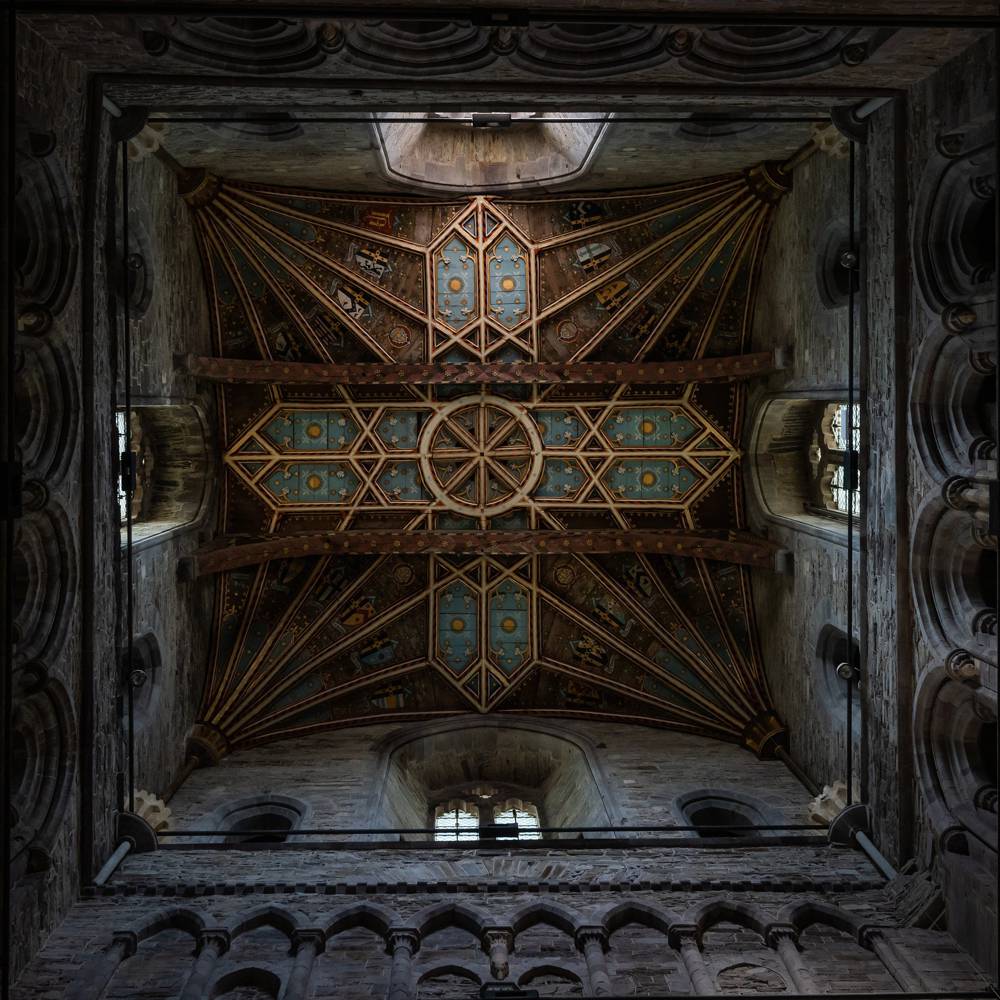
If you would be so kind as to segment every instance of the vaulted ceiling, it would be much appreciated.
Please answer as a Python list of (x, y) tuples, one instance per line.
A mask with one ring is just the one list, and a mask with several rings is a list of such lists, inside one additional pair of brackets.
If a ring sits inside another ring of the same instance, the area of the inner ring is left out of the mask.
[(442, 200), (348, 195), (222, 181), (204, 172), (189, 175), (185, 191), (196, 221), (214, 319), (216, 357), (188, 360), (197, 374), (218, 380), (224, 478), (219, 541), (198, 555), (201, 572), (219, 572), (215, 644), (194, 745), (214, 758), (235, 748), (335, 726), (477, 711), (628, 720), (710, 735), (767, 753), (780, 736), (757, 651), (747, 567), (772, 562), (773, 551), (745, 534), (740, 450), (746, 376), (768, 361), (748, 352), (754, 288), (774, 206), (791, 180), (771, 163), (747, 171), (650, 190), (527, 198), (472, 196)]

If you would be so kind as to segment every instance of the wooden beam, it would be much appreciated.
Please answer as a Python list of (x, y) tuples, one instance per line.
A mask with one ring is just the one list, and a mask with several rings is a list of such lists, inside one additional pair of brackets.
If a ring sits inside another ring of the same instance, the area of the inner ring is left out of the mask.
[(453, 553), (476, 555), (539, 555), (563, 553), (586, 554), (633, 552), (696, 557), (774, 570), (781, 550), (773, 543), (749, 533), (712, 535), (671, 531), (602, 529), (598, 530), (536, 530), (405, 531), (378, 529), (287, 534), (253, 539), (224, 538), (202, 548), (184, 562), (185, 575), (195, 577), (286, 558), (343, 553), (368, 555)]
[(198, 378), (225, 383), (258, 383), (282, 385), (343, 384), (352, 385), (422, 384), (573, 383), (608, 384), (635, 383), (678, 383), (708, 381), (730, 381), (772, 373), (784, 366), (780, 350), (743, 355), (676, 361), (648, 362), (579, 362), (557, 363), (527, 362), (478, 362), (421, 364), (357, 363), (336, 364), (237, 359), (182, 355), (175, 357), (178, 368)]

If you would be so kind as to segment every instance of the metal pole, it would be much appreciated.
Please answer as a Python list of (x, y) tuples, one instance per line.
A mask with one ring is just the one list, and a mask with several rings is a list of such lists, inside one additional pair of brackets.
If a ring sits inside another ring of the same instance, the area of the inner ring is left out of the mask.
[(866, 855), (879, 870), (888, 881), (896, 878), (898, 873), (881, 853), (867, 835), (861, 831), (855, 831), (855, 841)]
[(9, 861), (11, 848), (10, 801), (12, 794), (12, 737), (13, 703), (12, 680), (14, 657), (13, 624), (14, 608), (13, 561), (14, 554), (15, 510), (21, 498), (13, 496), (13, 486), (20, 477), (14, 475), (15, 447), (14, 379), (16, 322), (13, 267), (14, 253), (15, 150), (14, 145), (15, 99), (15, 59), (16, 17), (12, 9), (2, 21), (3, 49), (6, 59), (6, 98), (2, 103), (2, 131), (8, 145), (2, 180), (3, 202), (7, 210), (7, 221), (0, 247), (0, 265), (3, 271), (3, 297), (0, 312), (4, 344), (2, 360), (5, 401), (0, 407), (0, 459), (7, 470), (7, 487), (12, 492), (4, 501), (2, 546), (0, 550), (0, 578), (2, 582), (2, 613), (0, 617), (0, 752), (0, 854), (0, 951), (0, 997), (5, 1000), (11, 995), (11, 881)]
[(852, 140), (849, 144), (849, 248), (855, 262), (848, 276), (848, 363), (846, 431), (847, 449), (846, 484), (848, 488), (847, 533), (847, 629), (849, 675), (847, 679), (846, 724), (846, 766), (847, 806), (853, 804), (853, 694), (856, 663), (854, 632), (854, 538), (854, 520), (853, 513), (855, 485), (860, 497), (860, 484), (857, 453), (854, 447), (854, 432), (855, 324), (854, 320), (855, 302), (855, 276), (860, 258), (856, 244), (855, 221), (855, 185), (856, 145)]
[(94, 879), (94, 885), (99, 886), (103, 886), (108, 881), (122, 861), (132, 848), (132, 842), (129, 840), (123, 840), (112, 854)]
[(131, 349), (129, 267), (129, 185), (127, 140), (120, 142), (122, 197), (122, 231), (120, 290), (123, 308), (123, 373), (126, 439), (122, 459), (122, 470), (126, 499), (126, 588), (125, 601), (126, 611), (124, 679), (127, 702), (128, 736), (128, 790), (126, 811), (134, 811), (135, 803), (134, 735), (135, 709), (132, 676), (134, 668), (133, 634), (134, 628), (133, 533), (132, 506), (135, 489), (136, 460), (130, 446), (131, 430)]

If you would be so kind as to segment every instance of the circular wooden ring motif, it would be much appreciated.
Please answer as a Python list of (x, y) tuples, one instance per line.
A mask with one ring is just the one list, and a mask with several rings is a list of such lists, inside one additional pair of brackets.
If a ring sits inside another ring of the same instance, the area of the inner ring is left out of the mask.
[(418, 445), (420, 468), (425, 484), (441, 506), (463, 516), (495, 516), (510, 510), (525, 501), (540, 479), (543, 465), (542, 442), (536, 426), (523, 405), (501, 397), (484, 394), (462, 397), (450, 402), (435, 413), (422, 429)]

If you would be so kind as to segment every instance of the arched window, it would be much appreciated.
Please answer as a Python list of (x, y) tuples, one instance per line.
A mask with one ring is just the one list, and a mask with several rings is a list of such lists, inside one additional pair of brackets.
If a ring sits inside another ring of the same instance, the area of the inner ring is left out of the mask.
[(541, 840), (540, 817), (536, 806), (519, 798), (510, 798), (500, 789), (488, 786), (479, 786), (468, 790), (467, 798), (450, 800), (436, 806), (434, 813), (435, 842), (492, 840)]
[(721, 789), (700, 789), (681, 796), (676, 802), (685, 825), (699, 827), (694, 835), (706, 838), (730, 837), (739, 838), (755, 836), (753, 829), (739, 830), (732, 827), (751, 827), (776, 823), (782, 821), (751, 798), (739, 792)]
[(846, 516), (849, 512), (856, 517), (860, 515), (860, 485), (857, 469), (861, 438), (860, 422), (861, 418), (860, 404), (838, 401), (827, 404), (823, 409), (811, 443), (809, 459), (813, 474), (813, 503), (818, 512), (835, 516)]
[[(118, 450), (123, 459), (128, 452), (135, 455), (135, 480), (131, 504), (131, 518), (133, 526), (150, 517), (152, 502), (151, 480), (155, 461), (149, 435), (144, 437), (141, 418), (136, 410), (127, 411), (123, 408), (116, 410), (116, 422), (118, 438)], [(120, 523), (124, 526), (129, 516), (128, 497), (124, 487), (124, 481), (120, 475), (118, 482), (118, 496)]]
[(862, 512), (860, 470), (862, 405), (831, 394), (781, 396), (766, 400), (756, 414), (750, 449), (752, 454), (751, 479), (756, 497), (765, 514), (775, 520), (832, 540), (846, 540), (842, 527), (851, 515), (857, 530)]
[[(861, 700), (858, 688), (860, 653), (858, 643), (850, 640), (845, 632), (831, 624), (827, 624), (820, 631), (817, 642), (816, 652), (817, 664), (822, 675), (821, 691), (825, 694), (825, 700), (832, 713), (841, 717), (847, 699), (849, 682), (852, 687), (852, 708), (856, 720), (860, 720)], [(860, 727), (855, 733), (860, 736)]]
[(435, 841), (459, 841), (479, 839), (479, 814), (477, 806), (462, 802), (450, 802), (439, 805), (435, 811)]
[(218, 833), (192, 839), (196, 842), (235, 844), (265, 844), (282, 843), (295, 839), (295, 831), (309, 826), (311, 807), (307, 802), (286, 796), (271, 793), (224, 803), (201, 819), (194, 821), (193, 826), (199, 829), (220, 831)]
[[(128, 453), (134, 456), (135, 478), (131, 504), (132, 542), (140, 542), (176, 530), (199, 521), (207, 505), (209, 479), (204, 420), (196, 408), (188, 404), (164, 405), (135, 405), (130, 409), (119, 408), (116, 412), (117, 450), (124, 460)], [(129, 515), (128, 497), (120, 476), (118, 486), (118, 503), (123, 545), (126, 538), (124, 526)]]

